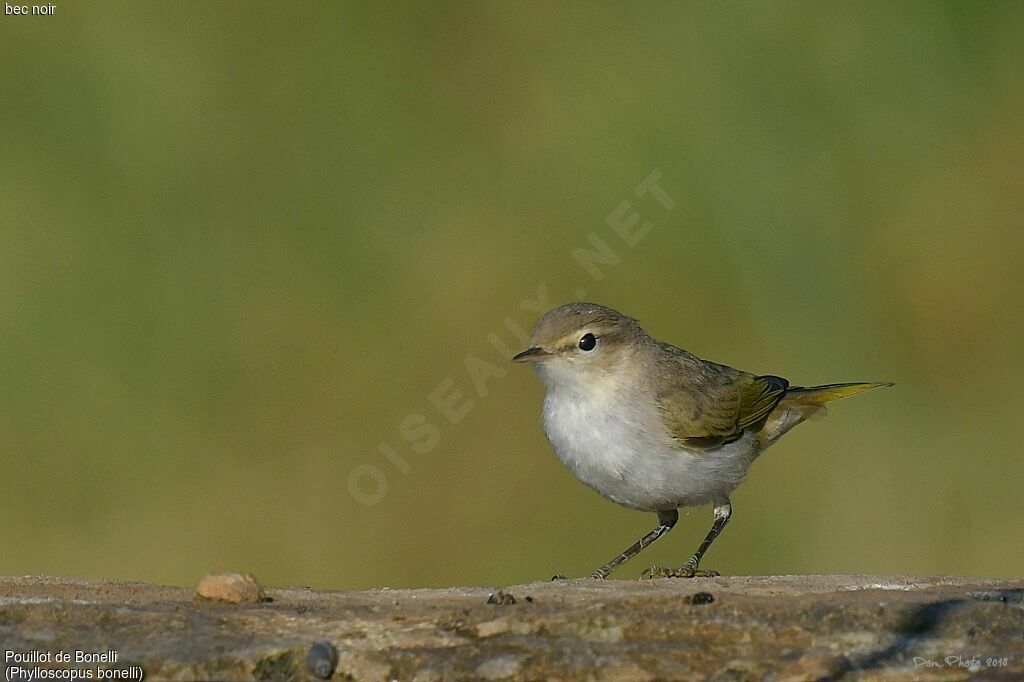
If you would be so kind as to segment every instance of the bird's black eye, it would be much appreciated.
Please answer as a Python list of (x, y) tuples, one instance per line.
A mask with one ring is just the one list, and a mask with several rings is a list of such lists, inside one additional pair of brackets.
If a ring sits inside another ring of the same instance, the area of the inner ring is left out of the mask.
[(586, 351), (591, 351), (596, 347), (596, 343), (597, 339), (594, 335), (590, 333), (585, 333), (581, 338), (579, 342), (579, 346), (581, 350)]

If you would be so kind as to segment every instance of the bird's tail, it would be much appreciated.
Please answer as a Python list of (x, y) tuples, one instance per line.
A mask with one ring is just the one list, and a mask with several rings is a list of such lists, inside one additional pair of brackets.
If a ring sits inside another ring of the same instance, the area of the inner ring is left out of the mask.
[(894, 384), (887, 382), (856, 382), (832, 384), (810, 387), (791, 387), (787, 389), (785, 396), (781, 402), (785, 404), (789, 402), (794, 405), (813, 407), (822, 407), (830, 402), (855, 395), (875, 388), (892, 386)]
[(765, 449), (790, 429), (808, 419), (824, 416), (826, 404), (844, 398), (877, 388), (892, 386), (890, 382), (856, 382), (832, 384), (810, 387), (789, 387), (781, 401), (772, 412), (758, 436), (761, 443), (761, 449)]

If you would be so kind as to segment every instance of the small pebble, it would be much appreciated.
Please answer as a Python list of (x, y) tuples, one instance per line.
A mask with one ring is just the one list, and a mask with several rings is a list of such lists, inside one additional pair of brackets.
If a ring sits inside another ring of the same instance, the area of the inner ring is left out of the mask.
[(487, 600), (487, 604), (503, 605), (511, 605), (516, 604), (517, 601), (511, 593), (507, 593), (502, 590), (499, 590), (495, 593), (491, 593)]
[(697, 592), (691, 596), (688, 600), (691, 604), (698, 605), (705, 605), (714, 602), (714, 596), (708, 592)]
[(265, 597), (263, 589), (255, 577), (249, 573), (223, 573), (204, 576), (199, 582), (195, 594), (203, 598), (237, 604), (242, 603), (255, 603), (263, 601)]
[(307, 654), (306, 659), (306, 663), (313, 675), (321, 679), (328, 679), (332, 677), (337, 666), (339, 658), (338, 652), (335, 646), (329, 641), (323, 640), (313, 644)]

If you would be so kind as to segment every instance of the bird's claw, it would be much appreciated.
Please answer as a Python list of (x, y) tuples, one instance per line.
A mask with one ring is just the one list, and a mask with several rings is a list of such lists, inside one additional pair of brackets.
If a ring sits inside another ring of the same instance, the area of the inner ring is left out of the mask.
[(550, 581), (555, 582), (553, 581), (567, 580), (567, 578), (564, 574), (557, 573), (551, 577)]
[(640, 579), (669, 578), (718, 577), (720, 574), (716, 571), (708, 569), (699, 569), (685, 564), (683, 567), (675, 568), (656, 566), (652, 566), (644, 570)]

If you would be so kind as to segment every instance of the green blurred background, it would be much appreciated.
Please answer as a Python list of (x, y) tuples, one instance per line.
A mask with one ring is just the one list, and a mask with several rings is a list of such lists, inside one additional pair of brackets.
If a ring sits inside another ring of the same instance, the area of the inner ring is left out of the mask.
[[(804, 383), (888, 379), (898, 386), (836, 405), (828, 419), (799, 427), (757, 463), (734, 499), (735, 519), (705, 564), (730, 574), (858, 572), (1020, 576), (1024, 571), (1021, 312), (1024, 194), (1024, 5), (1018, 2), (567, 5), (431, 4), (58, 2), (54, 17), (0, 17), (0, 574), (49, 573), (188, 584), (212, 570), (251, 570), (267, 583), (339, 588), (509, 583), (589, 572), (648, 530), (655, 517), (620, 509), (579, 484), (551, 455), (540, 428), (541, 383), (503, 355), (521, 345), (504, 321), (529, 329), (539, 285), (553, 305), (584, 295), (638, 317), (650, 333), (714, 360)], [(617, 575), (634, 578), (646, 565), (684, 561), (710, 525), (710, 509), (690, 510), (672, 535)], [(654, 227), (630, 248), (605, 222), (622, 201)], [(616, 253), (597, 281), (571, 254), (597, 237)], [(452, 425), (428, 397), (435, 391), (474, 402), (463, 419)], [(400, 425), (436, 428), (437, 446), (413, 450)], [(675, 208), (633, 191), (654, 170)], [(465, 363), (492, 372), (480, 397)]]

